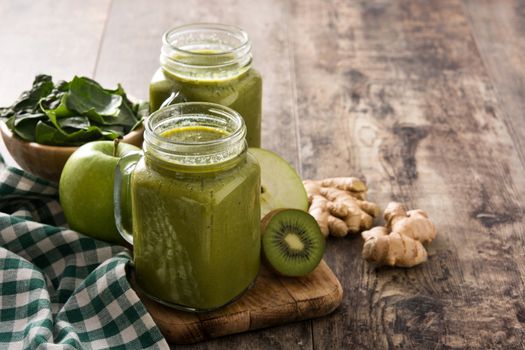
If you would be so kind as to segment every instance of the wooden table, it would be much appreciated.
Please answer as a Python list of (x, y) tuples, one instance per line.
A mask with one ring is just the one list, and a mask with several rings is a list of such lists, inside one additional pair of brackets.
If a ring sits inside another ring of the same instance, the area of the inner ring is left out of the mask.
[(438, 228), (438, 237), (429, 250), (429, 262), (411, 269), (387, 268), (374, 269), (360, 257), (362, 243), (359, 238), (329, 239), (325, 258), (340, 279), (345, 292), (343, 304), (334, 314), (325, 318), (229, 337), (182, 348), (203, 349), (266, 349), (411, 348), (430, 349), (453, 348), (522, 348), (525, 338), (525, 221), (523, 217), (525, 190), (525, 0), (346, 1), (212, 0), (159, 1), (101, 0), (96, 1), (0, 0), (0, 105), (9, 104), (23, 90), (29, 87), (34, 75), (42, 71), (67, 80), (75, 74), (92, 76), (110, 87), (120, 82), (135, 96), (147, 98), (148, 81), (158, 64), (161, 33), (169, 27), (195, 21), (225, 22), (239, 25), (250, 34), (254, 47), (255, 65), (264, 75), (263, 146), (278, 152), (295, 165), (304, 178), (355, 175), (365, 177), (371, 190), (370, 197), (384, 207), (390, 199), (405, 202), (409, 207), (426, 209)]

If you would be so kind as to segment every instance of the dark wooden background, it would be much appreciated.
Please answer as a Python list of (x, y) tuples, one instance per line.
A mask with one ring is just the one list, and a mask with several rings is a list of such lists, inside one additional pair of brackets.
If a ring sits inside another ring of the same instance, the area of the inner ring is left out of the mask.
[(426, 209), (438, 228), (438, 237), (429, 250), (429, 262), (411, 269), (373, 268), (360, 258), (362, 242), (359, 238), (330, 239), (325, 258), (343, 284), (345, 295), (343, 303), (330, 317), (224, 338), (183, 348), (190, 349), (373, 349), (392, 348), (415, 349), (522, 349), (525, 342), (525, 234), (523, 214), (525, 190), (525, 0), (346, 1), (270, 0), (167, 0), (159, 1), (117, 0), (80, 1), (52, 0), (0, 0), (0, 105), (9, 105), (20, 92), (30, 86), (33, 76), (41, 71), (67, 80), (75, 74), (89, 75), (111, 87), (119, 82), (136, 97), (147, 98), (148, 82), (157, 65), (162, 31), (189, 22), (222, 22), (239, 25), (250, 34), (254, 47), (255, 66), (264, 76), (263, 144), (292, 162), (304, 178), (356, 175), (367, 179), (372, 198), (384, 207), (389, 200), (405, 201), (409, 207)]

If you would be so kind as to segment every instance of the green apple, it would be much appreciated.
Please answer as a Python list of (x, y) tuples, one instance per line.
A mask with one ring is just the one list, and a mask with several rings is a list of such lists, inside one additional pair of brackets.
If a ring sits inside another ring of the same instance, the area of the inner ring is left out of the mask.
[(114, 141), (93, 141), (83, 145), (76, 150), (67, 161), (62, 172), (59, 184), (59, 191), (60, 201), (67, 221), (71, 229), (94, 238), (120, 244), (124, 243), (116, 228), (114, 216), (113, 194), (115, 169), (120, 158), (129, 153), (141, 150), (131, 144), (120, 143), (115, 147)]
[(275, 209), (286, 208), (298, 209), (308, 211), (308, 201), (307, 194), (301, 179), (291, 164), (275, 153), (261, 148), (249, 148), (249, 152), (257, 159), (261, 168), (261, 193), (260, 197), (261, 207), (261, 218)]

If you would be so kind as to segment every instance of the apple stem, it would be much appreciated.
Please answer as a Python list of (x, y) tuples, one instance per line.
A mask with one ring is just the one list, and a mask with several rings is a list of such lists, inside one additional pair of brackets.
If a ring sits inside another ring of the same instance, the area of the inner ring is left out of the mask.
[(115, 138), (114, 141), (113, 156), (116, 157), (117, 157), (117, 153), (118, 147), (119, 144), (122, 139), (121, 135), (120, 137)]

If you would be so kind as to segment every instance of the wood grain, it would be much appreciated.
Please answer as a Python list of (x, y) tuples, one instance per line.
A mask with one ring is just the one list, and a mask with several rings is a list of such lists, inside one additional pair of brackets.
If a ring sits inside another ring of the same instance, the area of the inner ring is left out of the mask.
[(497, 2), (485, 0), (478, 1), (464, 0), (466, 13), (472, 28), (472, 33), (488, 72), (496, 88), (503, 118), (521, 161), (525, 166), (525, 120), (523, 111), (525, 110), (525, 67), (523, 63), (525, 59), (525, 0), (506, 0)]
[(36, 74), (45, 73), (52, 75), (56, 79), (70, 79), (75, 75), (93, 75), (105, 22), (107, 17), (110, 0), (92, 1), (62, 1), (48, 0), (40, 1), (22, 0), (16, 1), (0, 0), (0, 39), (1, 55), (0, 74), (2, 81), (0, 85), (0, 106), (9, 105), (18, 97), (21, 92), (30, 88)]
[(236, 302), (220, 310), (203, 314), (194, 314), (176, 311), (141, 296), (146, 307), (163, 334), (170, 343), (182, 344), (199, 342), (222, 336), (250, 331), (254, 330), (327, 315), (340, 305), (343, 293), (340, 283), (323, 260), (320, 265), (311, 273), (305, 277), (297, 278), (278, 277), (263, 267), (252, 288), (247, 292)]
[(420, 349), (439, 348), (521, 348), (525, 334), (523, 320), (524, 223), (522, 215), (525, 184), (522, 164), (504, 119), (494, 87), (485, 69), (460, 1), (372, 1), (350, 2), (334, 0), (322, 2), (294, 1), (291, 22), (297, 82), (300, 136), (304, 176), (313, 178), (357, 174), (367, 178), (372, 198), (384, 206), (390, 200), (404, 201), (410, 208), (425, 208), (438, 227), (438, 238), (430, 248), (430, 260), (426, 263), (413, 269), (373, 268), (360, 259), (361, 239), (330, 240), (326, 258), (342, 282), (346, 295), (343, 305), (333, 317), (313, 322), (314, 349), (355, 347), (369, 349), (392, 348)]

